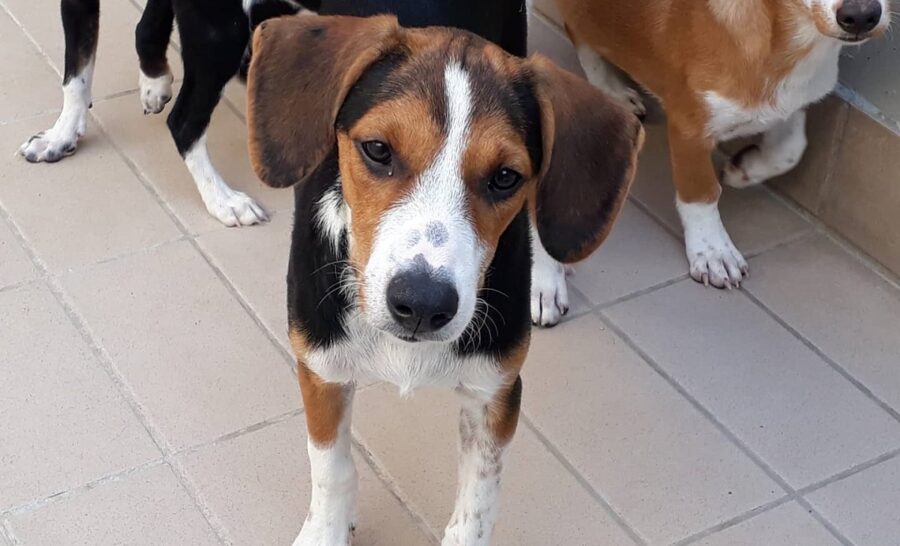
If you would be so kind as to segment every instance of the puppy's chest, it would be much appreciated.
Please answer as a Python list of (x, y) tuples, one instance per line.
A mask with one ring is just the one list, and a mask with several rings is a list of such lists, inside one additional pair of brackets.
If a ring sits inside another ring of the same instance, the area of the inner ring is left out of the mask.
[(424, 387), (459, 388), (491, 398), (505, 380), (503, 370), (495, 358), (485, 355), (459, 356), (450, 344), (425, 342), (413, 343), (406, 342), (371, 327), (357, 314), (348, 318), (345, 324), (347, 336), (327, 349), (316, 349), (307, 354), (306, 365), (326, 381), (339, 383), (354, 382), (360, 383), (374, 380), (394, 384), (405, 394)]
[(795, 64), (792, 70), (773, 86), (774, 90), (769, 98), (752, 106), (745, 106), (746, 102), (736, 97), (728, 97), (714, 91), (701, 92), (707, 108), (708, 119), (706, 129), (707, 135), (717, 140), (722, 140), (761, 133), (779, 122), (783, 121), (799, 110), (819, 100), (832, 91), (837, 82), (840, 45), (832, 42), (823, 42), (814, 46), (806, 56)]

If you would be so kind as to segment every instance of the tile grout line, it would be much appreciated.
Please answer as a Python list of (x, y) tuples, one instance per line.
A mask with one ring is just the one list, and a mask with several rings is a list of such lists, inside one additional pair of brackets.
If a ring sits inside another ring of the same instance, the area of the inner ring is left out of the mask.
[(674, 542), (671, 546), (686, 546), (751, 520), (758, 516), (769, 512), (796, 499), (794, 495), (786, 494), (772, 501), (765, 503), (724, 521)]
[(866, 397), (891, 416), (895, 421), (900, 422), (900, 413), (875, 394), (871, 390), (839, 364), (830, 357), (810, 340), (773, 311), (750, 290), (743, 290), (744, 296), (795, 338), (827, 364), (831, 368), (851, 384)]
[[(797, 491), (760, 456), (758, 455), (727, 427), (704, 405), (698, 400), (654, 359), (648, 354), (604, 312), (600, 310), (597, 314), (602, 321), (634, 351), (643, 359), (645, 363), (661, 377), (699, 412), (740, 451), (754, 462), (763, 472), (789, 495), (797, 497), (798, 502), (803, 499), (797, 495)], [(826, 527), (833, 536), (846, 546), (852, 544), (832, 524), (825, 525), (826, 520), (810, 505), (807, 509)]]
[(54, 503), (91, 490), (107, 483), (119, 481), (135, 474), (161, 466), (166, 464), (165, 458), (161, 457), (132, 467), (99, 477), (66, 490), (56, 492), (44, 497), (9, 507), (0, 512), (0, 518), (29, 513)]
[(520, 419), (531, 432), (535, 434), (539, 441), (563, 467), (593, 499), (635, 543), (641, 546), (647, 546), (649, 543), (637, 530), (633, 528), (621, 514), (613, 508), (609, 501), (598, 491), (547, 437), (534, 424), (523, 409), (520, 414)]
[(881, 464), (897, 458), (900, 454), (900, 448), (897, 448), (874, 458), (856, 465), (822, 480), (801, 488), (797, 490), (798, 495), (804, 497), (830, 485), (865, 471)]
[[(900, 448), (897, 448), (819, 481), (796, 490), (795, 494), (790, 494), (750, 510), (742, 514), (687, 537), (673, 544), (672, 546), (685, 546), (734, 526), (741, 524), (791, 501), (807, 501), (806, 496), (830, 485), (884, 463), (892, 460), (900, 456)], [(805, 504), (799, 503), (806, 508)]]
[(900, 276), (889, 271), (866, 253), (826, 224), (819, 218), (786, 197), (764, 184), (763, 188), (773, 198), (811, 224), (817, 233), (824, 236), (847, 253), (867, 269), (896, 289), (900, 291)]
[(386, 470), (378, 463), (373, 452), (369, 449), (356, 432), (351, 432), (351, 441), (356, 450), (375, 475), (377, 480), (383, 485), (394, 498), (398, 500), (403, 508), (412, 518), (417, 527), (431, 539), (432, 544), (438, 544), (442, 541), (439, 532), (430, 525), (422, 513), (416, 508), (414, 503), (404, 494), (402, 490), (390, 476)]

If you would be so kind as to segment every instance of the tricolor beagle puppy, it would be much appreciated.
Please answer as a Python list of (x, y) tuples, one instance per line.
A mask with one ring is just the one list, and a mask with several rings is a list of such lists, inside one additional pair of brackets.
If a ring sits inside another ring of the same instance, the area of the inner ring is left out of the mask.
[[(347, 545), (355, 524), (357, 475), (351, 455), (351, 409), (356, 382), (371, 379), (393, 383), (403, 392), (426, 386), (453, 389), (461, 395), (459, 485), (454, 513), (445, 531), (443, 545), (488, 545), (496, 516), (502, 452), (515, 432), (523, 386), (519, 374), (529, 346), (531, 254), (529, 211), (550, 256), (564, 263), (584, 258), (604, 240), (628, 190), (644, 133), (636, 117), (588, 84), (539, 56), (526, 59), (510, 55), (494, 43), (513, 36), (516, 51), (524, 51), (524, 28), (480, 25), (476, 21), (502, 10), (503, 0), (480, 3), (481, 12), (451, 13), (433, 3), (419, 24), (440, 23), (479, 31), (484, 36), (449, 28), (402, 29), (395, 17), (288, 17), (266, 21), (256, 30), (248, 79), (251, 160), (257, 173), (269, 186), (294, 186), (296, 207), (288, 281), (289, 326), (307, 418), (312, 482), (310, 508), (295, 545)], [(402, 23), (420, 8), (400, 2), (415, 11), (393, 10)]]
[(555, 0), (589, 80), (639, 113), (643, 110), (639, 95), (619, 78), (616, 67), (623, 70), (648, 91), (660, 98), (668, 118), (668, 133), (673, 174), (691, 276), (697, 281), (723, 288), (739, 287), (749, 267), (723, 226), (717, 206), (721, 190), (710, 156), (718, 141), (762, 133), (760, 142), (737, 153), (725, 167), (721, 182), (741, 189), (785, 173), (797, 165), (806, 147), (805, 108), (831, 91), (837, 83), (839, 52), (844, 45), (857, 44), (885, 31), (890, 21), (889, 0), (577, 0)]

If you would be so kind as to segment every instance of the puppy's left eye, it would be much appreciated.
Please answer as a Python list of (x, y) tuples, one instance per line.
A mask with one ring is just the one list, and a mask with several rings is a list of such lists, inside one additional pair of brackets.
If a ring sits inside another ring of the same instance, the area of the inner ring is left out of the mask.
[(363, 142), (361, 147), (365, 155), (371, 160), (382, 165), (387, 165), (391, 162), (392, 156), (390, 148), (386, 143), (375, 140)]
[(502, 193), (509, 192), (520, 184), (522, 180), (522, 175), (511, 169), (504, 167), (494, 173), (490, 180), (489, 179), (488, 188), (492, 191)]

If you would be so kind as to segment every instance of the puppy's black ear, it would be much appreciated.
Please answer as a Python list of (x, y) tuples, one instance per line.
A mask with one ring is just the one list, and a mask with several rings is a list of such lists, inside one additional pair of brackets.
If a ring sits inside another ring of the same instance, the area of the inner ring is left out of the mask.
[(543, 159), (534, 206), (536, 226), (544, 247), (552, 257), (561, 262), (570, 263), (584, 259), (605, 240), (622, 206), (634, 177), (638, 153), (643, 143), (644, 131), (637, 117), (612, 101), (604, 94), (579, 77), (559, 68), (546, 58), (536, 55), (527, 60), (534, 78), (536, 94), (540, 105), (543, 142)]
[(256, 173), (266, 184), (276, 187), (287, 187), (303, 180), (314, 171), (335, 143), (334, 123), (339, 110), (350, 89), (372, 63), (399, 44), (401, 33), (396, 18), (389, 16), (363, 18), (339, 17), (298, 16), (273, 19), (260, 24), (253, 36), (253, 56), (248, 75), (248, 118), (250, 158)]

